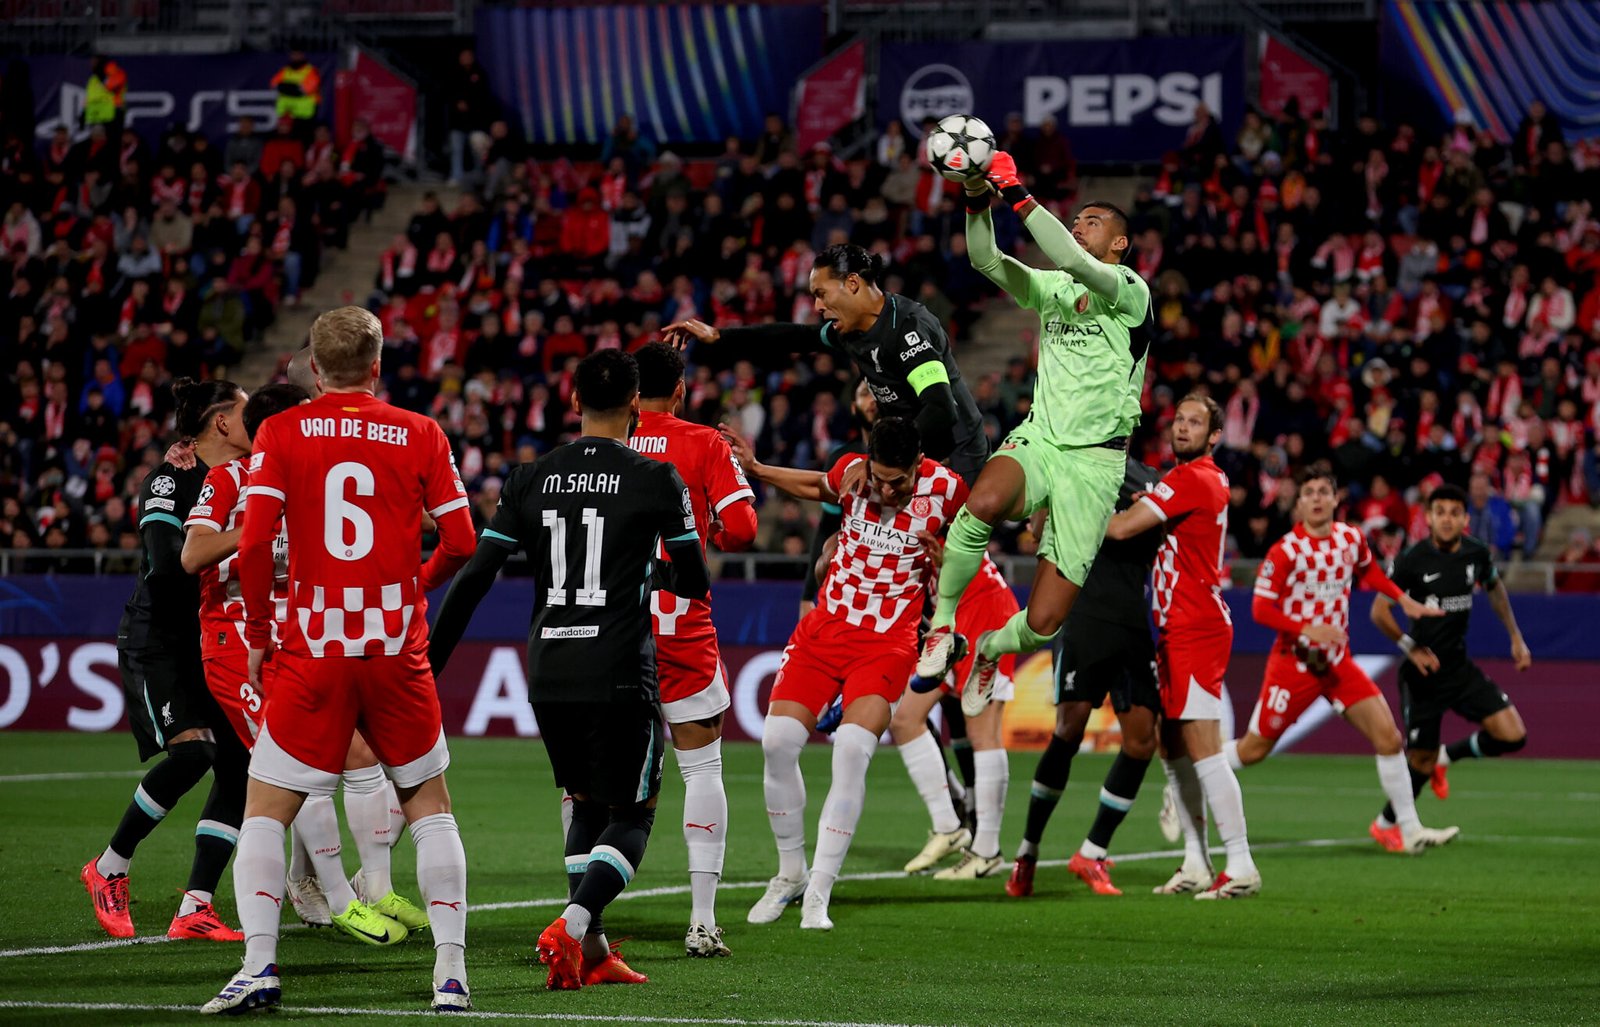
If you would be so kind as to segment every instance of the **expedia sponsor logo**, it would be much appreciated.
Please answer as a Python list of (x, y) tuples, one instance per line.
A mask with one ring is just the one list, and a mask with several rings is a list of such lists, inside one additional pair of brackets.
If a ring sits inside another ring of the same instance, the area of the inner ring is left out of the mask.
[(929, 351), (933, 348), (931, 342), (921, 339), (916, 331), (912, 331), (905, 334), (905, 339), (908, 344), (908, 348), (899, 354), (899, 359), (903, 362), (916, 354)]
[(546, 627), (541, 630), (541, 639), (548, 640), (577, 639), (592, 639), (598, 637), (598, 625), (581, 625), (579, 626), (557, 627)]
[(1473, 598), (1471, 594), (1466, 595), (1441, 597), (1433, 595), (1428, 596), (1424, 603), (1428, 608), (1441, 609), (1446, 613), (1456, 613), (1470, 611), (1473, 604)]

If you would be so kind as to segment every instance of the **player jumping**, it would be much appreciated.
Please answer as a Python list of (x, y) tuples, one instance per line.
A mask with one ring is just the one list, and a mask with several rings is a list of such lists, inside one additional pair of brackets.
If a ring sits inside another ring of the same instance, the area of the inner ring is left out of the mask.
[(249, 756), (207, 688), (201, 660), (198, 586), (182, 566), (183, 522), (201, 494), (208, 469), (249, 453), (249, 444), (241, 419), (247, 396), (236, 384), (224, 381), (195, 382), (184, 379), (173, 384), (178, 432), (193, 441), (198, 463), (183, 469), (165, 461), (148, 475), (140, 490), (141, 569), (118, 630), (119, 662), (131, 728), (143, 762), (159, 754), (164, 757), (145, 774), (106, 849), (79, 872), (101, 927), (114, 938), (131, 938), (136, 934), (129, 909), (129, 872), (136, 849), (184, 795), (211, 770), (213, 784), (196, 827), (194, 856), (183, 900), (167, 931), (168, 937), (238, 942), (244, 936), (225, 925), (212, 906), (213, 894), (238, 840)]
[[(731, 704), (712, 622), (709, 598), (690, 600), (659, 589), (651, 596), (661, 702), (685, 788), (683, 833), (688, 851), (692, 909), (684, 947), (690, 956), (724, 956), (730, 954), (716, 921), (715, 898), (726, 850), (727, 799), (723, 784), (721, 743), (724, 714)], [(743, 550), (754, 540), (758, 526), (751, 489), (726, 440), (714, 429), (677, 418), (685, 396), (684, 361), (680, 351), (661, 343), (650, 343), (634, 354), (639, 370), (640, 418), (628, 445), (636, 451), (673, 466), (687, 484), (702, 545), (710, 539), (724, 552)]]
[[(1031, 896), (1042, 834), (1067, 785), (1073, 759), (1080, 748), (1090, 716), (1110, 696), (1121, 730), (1121, 747), (1103, 782), (1094, 823), (1067, 867), (1099, 895), (1121, 895), (1110, 880), (1107, 853), (1113, 834), (1132, 806), (1157, 746), (1157, 718), (1160, 703), (1145, 586), (1152, 562), (1162, 542), (1162, 533), (1154, 528), (1126, 539), (1108, 539), (1101, 547), (1075, 606), (1054, 643), (1053, 672), (1057, 717), (1055, 729), (1033, 775), (1024, 834), (1005, 892), (1013, 897)], [(1156, 471), (1129, 456), (1117, 505), (1124, 510), (1160, 480)]]
[[(1002, 654), (1028, 652), (1047, 644), (1064, 623), (1098, 552), (1120, 488), (1128, 435), (1139, 420), (1143, 370), (1153, 324), (1148, 286), (1133, 269), (1119, 264), (1128, 247), (1126, 216), (1108, 203), (1089, 203), (1078, 212), (1070, 232), (1028, 194), (1009, 155), (997, 152), (985, 177), (966, 185), (969, 253), (974, 267), (1041, 316), (1040, 379), (1029, 418), (1012, 432), (984, 469), (949, 531), (933, 619), (915, 671), (921, 679), (941, 679), (959, 654), (954, 629), (958, 601), (980, 565), (994, 524), (1050, 508), (1028, 605), (1001, 628), (975, 640), (978, 654), (962, 695), (986, 695)], [(1017, 212), (1055, 269), (1038, 271), (998, 251), (989, 207), (991, 187)]]
[[(360, 725), (399, 792), (417, 854), (417, 874), (436, 949), (431, 1002), (435, 1010), (470, 1007), (465, 966), (466, 860), (443, 774), (449, 762), (436, 686), (428, 665), (424, 595), (464, 564), (475, 548), (466, 493), (456, 473), (448, 441), (435, 421), (377, 400), (382, 328), (370, 311), (348, 306), (323, 314), (311, 326), (313, 356), (325, 393), (311, 402), (276, 415), (260, 426), (250, 464), (251, 480), (238, 556), (249, 653), (250, 684), (260, 691), (263, 662), (273, 649), (273, 547), (282, 521), (293, 544), (289, 552), (287, 630), (274, 658), (271, 693), (250, 763), (250, 784), (233, 880), (246, 946), (243, 968), (202, 1011), (213, 1014), (276, 1006), (281, 998), (276, 953), (285, 877), (284, 834), (308, 794), (330, 795), (338, 783), (353, 732)], [(422, 511), (436, 520), (440, 539), (432, 557), (420, 564)]]
[[(779, 870), (748, 914), (750, 923), (776, 922), (787, 905), (804, 895), (801, 928), (831, 930), (830, 897), (862, 812), (867, 769), (915, 664), (917, 632), (931, 560), (938, 549), (937, 537), (964, 498), (965, 486), (953, 472), (922, 455), (914, 424), (891, 416), (874, 425), (867, 456), (847, 455), (825, 473), (762, 466), (761, 479), (801, 499), (838, 501), (843, 509), (843, 527), (817, 607), (799, 621), (785, 649), (763, 727), (764, 787), (769, 819), (778, 848)], [(814, 864), (808, 875), (804, 856), (806, 791), (798, 759), (821, 711), (843, 694), (843, 722), (834, 734), (831, 787), (821, 810)], [(840, 495), (841, 480), (852, 464), (868, 463), (868, 490)]]
[(1351, 588), (1358, 582), (1397, 602), (1411, 619), (1443, 617), (1443, 609), (1427, 607), (1403, 592), (1381, 569), (1359, 529), (1333, 520), (1338, 501), (1336, 481), (1328, 464), (1314, 464), (1297, 475), (1296, 526), (1267, 552), (1255, 582), (1252, 615), (1257, 622), (1278, 632), (1246, 736), (1225, 746), (1229, 761), (1236, 769), (1265, 760), (1279, 738), (1319, 696), (1324, 697), (1374, 746), (1380, 783), (1393, 809), (1401, 837), (1397, 852), (1415, 853), (1453, 840), (1459, 828), (1424, 828), (1417, 815), (1401, 736), (1385, 698), (1347, 649)]
[(512, 471), (478, 553), (450, 588), (435, 622), (431, 654), (436, 667), (442, 667), (501, 566), (520, 547), (533, 561), (537, 584), (529, 639), (527, 677), (534, 709), (558, 786), (572, 796), (571, 822), (565, 845), (571, 902), (537, 938), (537, 956), (549, 969), (547, 988), (568, 990), (599, 983), (641, 983), (646, 980), (610, 951), (585, 950), (605, 909), (628, 885), (642, 861), (656, 813), (663, 762), (656, 651), (647, 596), (658, 545), (665, 545), (669, 561), (656, 570), (666, 591), (685, 600), (705, 599), (710, 582), (691, 493), (671, 464), (648, 459), (629, 449), (626, 441), (639, 412), (637, 363), (618, 350), (600, 350), (581, 361), (574, 376), (574, 403), (582, 417), (582, 437)]
[[(1467, 535), (1467, 495), (1457, 486), (1440, 485), (1426, 498), (1430, 538), (1411, 547), (1397, 560), (1392, 577), (1396, 585), (1425, 606), (1443, 611), (1443, 617), (1411, 621), (1409, 634), (1402, 632), (1393, 615), (1394, 601), (1384, 594), (1375, 597), (1371, 612), (1373, 623), (1407, 655), (1399, 673), (1402, 711), (1408, 738), (1408, 758), (1413, 796), (1429, 781), (1440, 800), (1449, 796), (1446, 766), (1461, 759), (1498, 757), (1521, 750), (1526, 745), (1527, 730), (1508, 696), (1467, 656), (1466, 637), (1474, 589), (1481, 587), (1510, 638), (1512, 660), (1520, 672), (1532, 665), (1532, 655), (1517, 624), (1508, 595), (1485, 544)], [(1480, 725), (1474, 733), (1441, 749), (1441, 721), (1446, 709)], [(1388, 850), (1403, 844), (1393, 808), (1387, 805), (1370, 829), (1374, 838)]]
[[(1211, 457), (1223, 430), (1223, 411), (1211, 398), (1192, 393), (1177, 404), (1171, 429), (1172, 450), (1179, 464), (1136, 504), (1112, 518), (1108, 538), (1129, 538), (1162, 524), (1167, 534), (1154, 564), (1153, 607), (1160, 636), (1156, 652), (1163, 713), (1161, 732), (1166, 773), (1187, 815), (1180, 818), (1187, 848), (1184, 864), (1157, 893), (1180, 894), (1192, 891), (1202, 900), (1244, 897), (1259, 893), (1262, 880), (1250, 853), (1241, 789), (1224, 752), (1221, 734), (1222, 690), (1233, 638), (1231, 614), (1221, 593), (1230, 483)], [(1204, 806), (1209, 806), (1226, 849), (1227, 867), (1212, 878), (1206, 845)]]

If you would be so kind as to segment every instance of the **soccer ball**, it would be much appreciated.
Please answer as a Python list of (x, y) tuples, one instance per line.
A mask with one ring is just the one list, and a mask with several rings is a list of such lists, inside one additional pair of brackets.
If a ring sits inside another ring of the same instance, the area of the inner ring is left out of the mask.
[(927, 148), (929, 163), (938, 174), (952, 181), (963, 182), (985, 173), (996, 150), (995, 136), (987, 124), (978, 118), (964, 115), (952, 115), (941, 120), (929, 137)]

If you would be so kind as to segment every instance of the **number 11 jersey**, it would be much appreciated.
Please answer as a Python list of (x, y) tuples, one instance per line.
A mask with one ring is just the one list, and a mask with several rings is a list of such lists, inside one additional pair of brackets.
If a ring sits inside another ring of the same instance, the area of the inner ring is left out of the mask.
[(533, 702), (657, 701), (658, 687), (650, 601), (654, 556), (661, 541), (698, 538), (693, 504), (687, 487), (673, 466), (644, 457), (615, 439), (585, 436), (511, 472), (504, 486), (498, 510), (483, 535), (484, 541), (525, 548), (534, 568), (535, 592), (528, 653), (529, 694)]

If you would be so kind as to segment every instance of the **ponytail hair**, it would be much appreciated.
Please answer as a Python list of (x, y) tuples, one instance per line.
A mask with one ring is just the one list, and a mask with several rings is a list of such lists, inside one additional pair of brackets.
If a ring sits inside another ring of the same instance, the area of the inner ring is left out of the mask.
[(813, 267), (817, 270), (826, 269), (835, 277), (841, 280), (851, 274), (855, 274), (867, 283), (881, 288), (882, 281), (887, 268), (887, 261), (880, 255), (872, 253), (861, 246), (853, 244), (836, 244), (828, 247), (816, 255)]
[(199, 437), (219, 412), (235, 403), (244, 391), (236, 384), (225, 380), (196, 381), (190, 378), (178, 378), (173, 381), (172, 388), (175, 404), (175, 417), (177, 430), (183, 439), (193, 440)]

